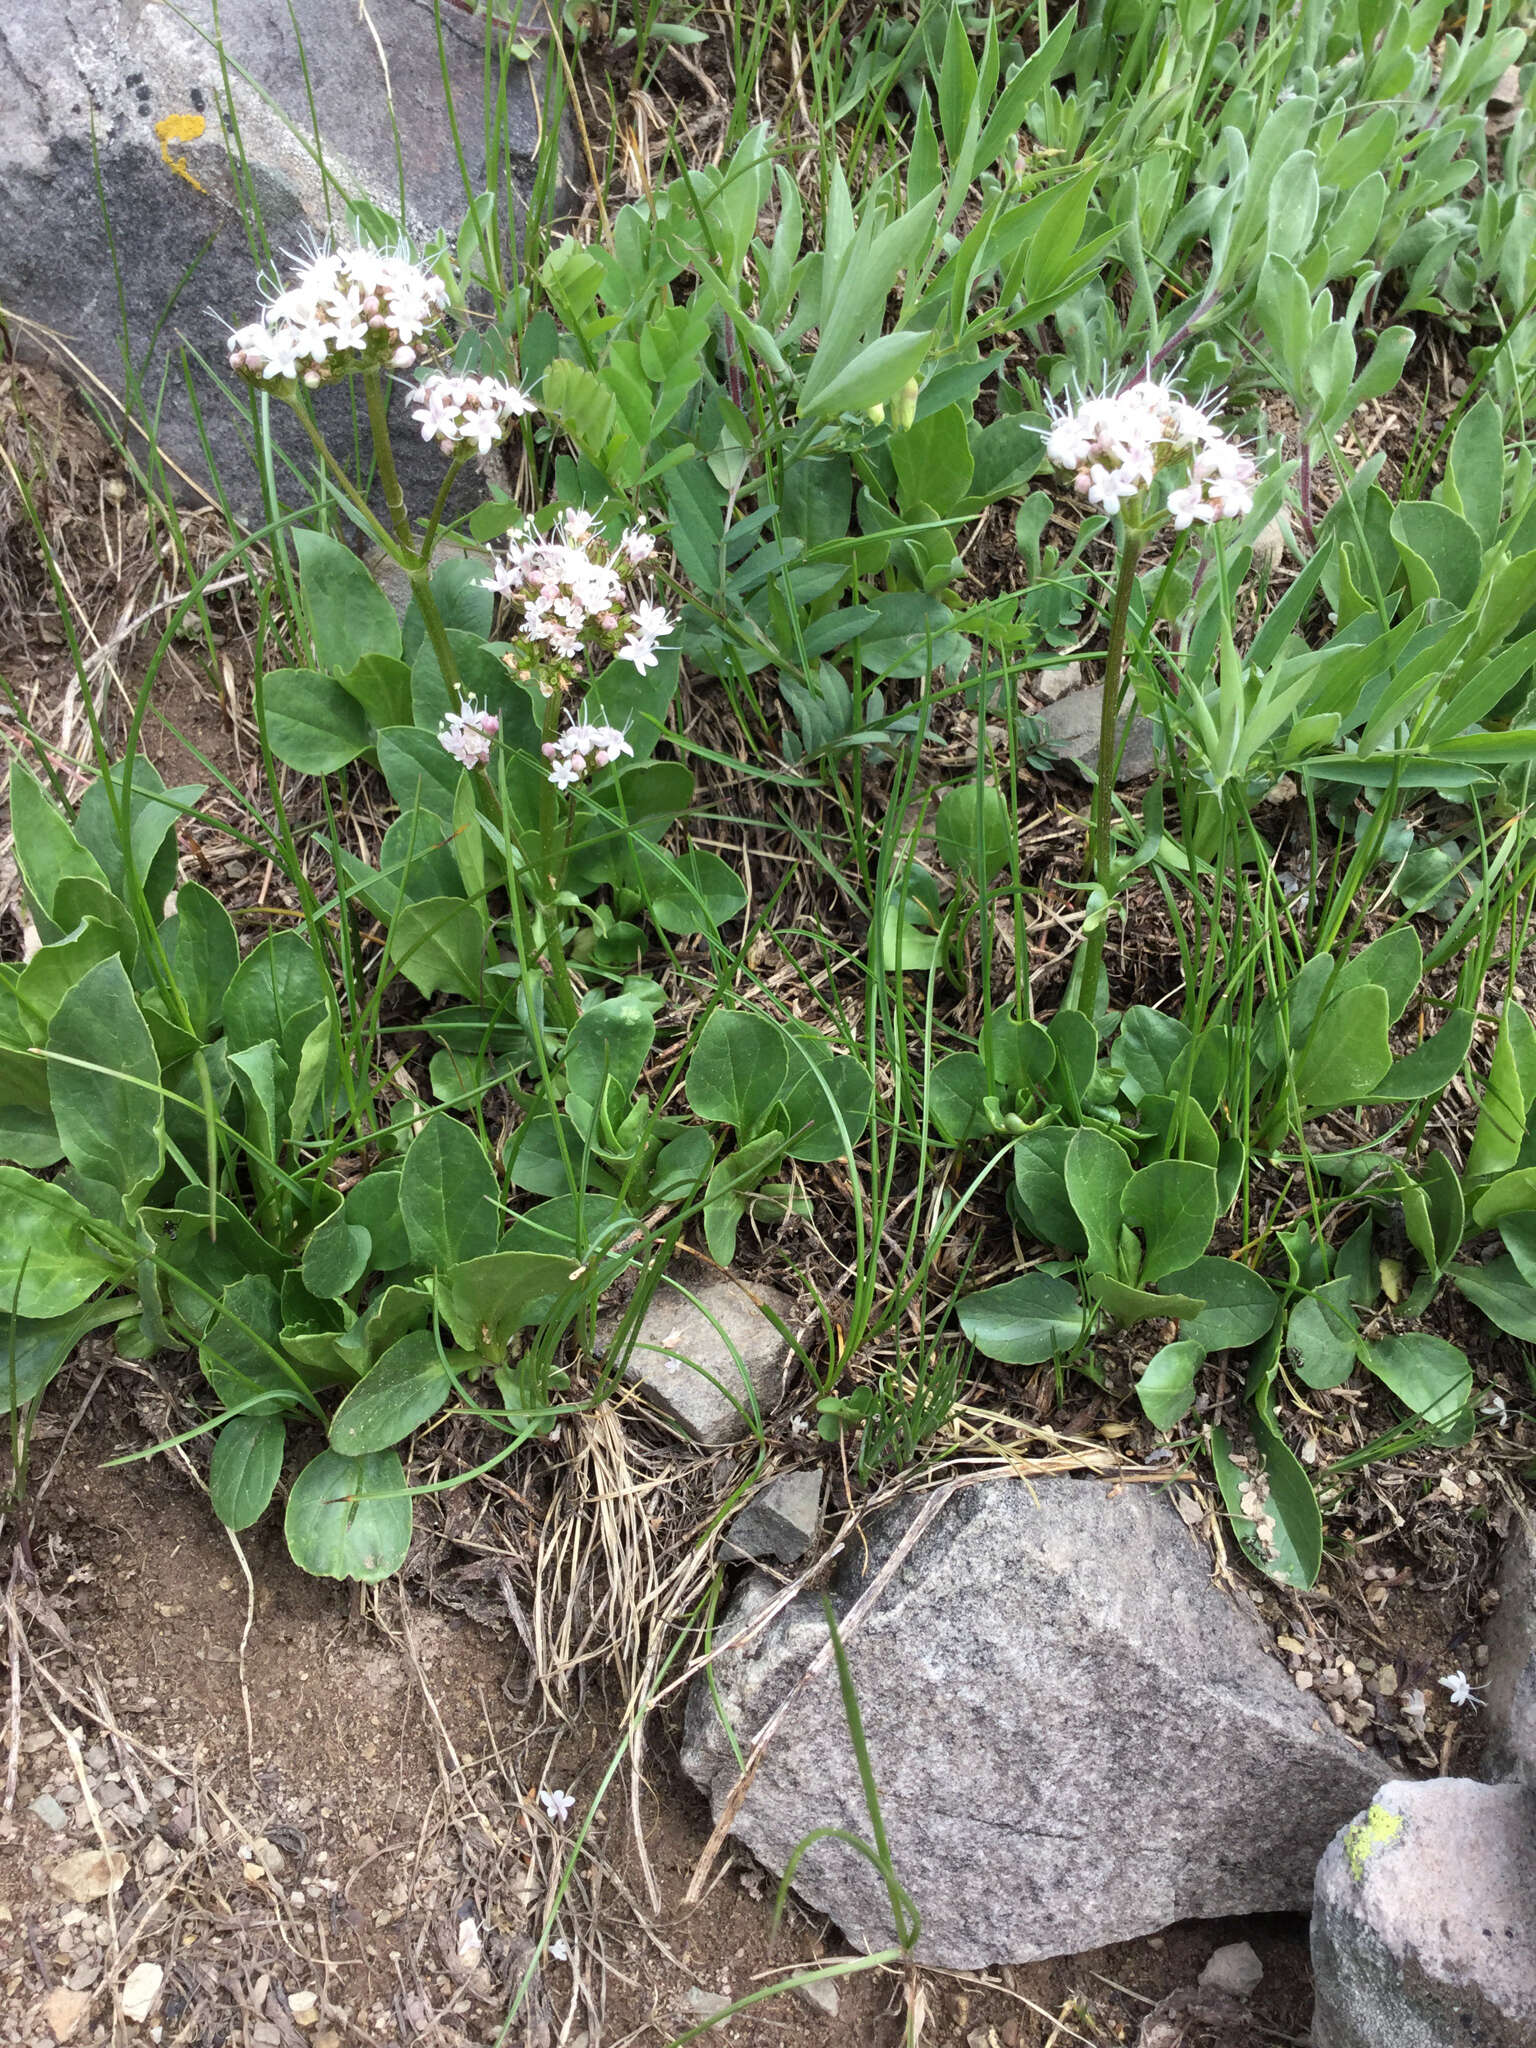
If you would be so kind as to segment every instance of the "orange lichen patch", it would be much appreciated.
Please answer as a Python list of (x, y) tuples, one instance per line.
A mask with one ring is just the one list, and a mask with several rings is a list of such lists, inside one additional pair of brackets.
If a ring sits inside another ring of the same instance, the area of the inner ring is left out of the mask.
[(203, 116), (193, 113), (168, 115), (154, 124), (154, 132), (160, 143), (163, 161), (179, 176), (199, 191), (207, 190), (190, 171), (186, 156), (172, 157), (171, 144), (196, 141), (202, 137), (207, 126)]

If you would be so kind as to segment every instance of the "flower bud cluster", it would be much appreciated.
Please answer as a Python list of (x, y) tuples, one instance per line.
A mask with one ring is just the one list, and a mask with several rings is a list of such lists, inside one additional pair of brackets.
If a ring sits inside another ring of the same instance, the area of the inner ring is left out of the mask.
[(503, 439), (514, 420), (539, 409), (518, 387), (490, 376), (458, 375), (433, 372), (416, 386), (417, 401), (410, 416), (421, 426), (423, 439), (451, 450), (455, 445), (470, 444), (482, 455)]
[(1258, 472), (1254, 460), (1224, 435), (1207, 410), (1191, 403), (1169, 385), (1148, 377), (1120, 391), (1091, 397), (1053, 413), (1053, 424), (1044, 444), (1047, 458), (1057, 469), (1072, 475), (1076, 493), (1111, 516), (1149, 490), (1159, 475), (1175, 468), (1190, 479), (1170, 491), (1166, 505), (1178, 530), (1220, 518), (1241, 518), (1251, 509)]
[(543, 744), (542, 753), (550, 762), (549, 779), (557, 789), (566, 790), (583, 780), (589, 771), (609, 766), (623, 756), (633, 757), (633, 749), (624, 732), (614, 727), (570, 721), (554, 741)]
[(508, 535), (505, 553), (484, 585), (520, 611), (516, 648), (505, 659), (514, 672), (530, 678), (536, 665), (566, 671), (563, 680), (571, 680), (580, 661), (596, 666), (613, 657), (627, 661), (642, 673), (658, 664), (658, 645), (675, 623), (663, 608), (648, 600), (634, 601), (633, 582), (641, 567), (656, 556), (655, 538), (639, 524), (629, 527), (611, 548), (604, 540), (592, 515), (578, 507), (564, 513), (552, 535), (546, 538), (527, 525)]
[(305, 266), (290, 286), (274, 293), (257, 320), (236, 330), (228, 340), (230, 369), (254, 381), (279, 384), (298, 382), (311, 389), (365, 367), (409, 368), (416, 360), (416, 343), (441, 321), (447, 306), (447, 289), (435, 274), (413, 263), (406, 255), (362, 246), (320, 252)]
[(439, 740), (444, 749), (468, 771), (484, 766), (490, 758), (492, 740), (499, 731), (499, 717), (487, 709), (481, 709), (475, 696), (466, 696), (460, 709), (449, 713), (439, 730)]

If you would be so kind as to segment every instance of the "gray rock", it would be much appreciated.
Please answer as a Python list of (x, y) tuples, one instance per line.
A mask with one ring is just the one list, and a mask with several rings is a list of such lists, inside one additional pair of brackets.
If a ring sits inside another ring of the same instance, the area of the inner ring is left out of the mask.
[(1512, 1778), (1536, 1786), (1536, 1560), (1529, 1526), (1522, 1520), (1511, 1533), (1501, 1560), (1498, 1581), (1500, 1600), (1487, 1629), (1489, 1660), (1486, 1672), (1485, 1712), (1488, 1741), (1481, 1774), (1490, 1779)]
[[(372, 0), (369, 8), (311, 0), (221, 0), (217, 10), (227, 67), (213, 38), (214, 0), (9, 0), (0, 15), (0, 302), (16, 320), (15, 334), (76, 372), (90, 372), (154, 426), (164, 456), (202, 482), (208, 474), (195, 413), (200, 409), (220, 480), (237, 514), (255, 516), (262, 500), (244, 423), (226, 398), (225, 333), (258, 308), (254, 209), (267, 245), (279, 259), (344, 221), (348, 198), (365, 198), (398, 217), (402, 205), (392, 105), (403, 166), (405, 226), (418, 237), (444, 227), (455, 237), (468, 205), (446, 109), (434, 9), (411, 0)], [(497, 187), (503, 225), (522, 216), (532, 191), (543, 85), (543, 63), (510, 65), (502, 162), (484, 163), (484, 19), (443, 6), (442, 41), (471, 184)], [(407, 425), (396, 441), (412, 499), (427, 503), (441, 481), (441, 455)], [(350, 442), (352, 394), (340, 386), (322, 394), (321, 416), (336, 447)], [(296, 421), (274, 407), (277, 440), (306, 477), (312, 461)], [(162, 486), (175, 487), (148, 439), (129, 435)], [(279, 458), (279, 491), (292, 502), (306, 495)], [(403, 418), (407, 397), (397, 387), (392, 401)]]
[(733, 1558), (770, 1559), (785, 1565), (798, 1561), (813, 1548), (819, 1530), (822, 1478), (819, 1468), (808, 1468), (780, 1476), (743, 1507), (732, 1521), (722, 1547), (725, 1556)]
[(798, 1995), (812, 2008), (831, 2018), (836, 2018), (839, 2008), (839, 1996), (835, 1981), (821, 1980), (802, 1984), (797, 1987)]
[(1074, 661), (1066, 664), (1046, 668), (1035, 673), (1030, 680), (1034, 693), (1043, 703), (1052, 703), (1079, 686), (1082, 680), (1082, 668), (1079, 662)]
[[(1249, 1608), (1211, 1584), (1210, 1558), (1166, 1499), (1146, 1488), (1049, 1477), (1029, 1485), (1001, 1478), (956, 1491), (921, 1534), (846, 1642), (896, 1872), (923, 1917), (918, 1959), (952, 1970), (1066, 1954), (1148, 1933), (1184, 1918), (1305, 1908), (1320, 1848), (1386, 1775), (1379, 1760), (1354, 1748), (1291, 1686)], [(738, 1811), (733, 1832), (775, 1872), (810, 1830), (829, 1825), (870, 1836), (831, 1660), (797, 1692), (797, 1682), (828, 1642), (818, 1594), (804, 1593), (746, 1647), (718, 1658), (713, 1678), (744, 1755), (779, 1707), (786, 1709)], [(823, 1840), (799, 1862), (795, 1887), (866, 1951), (892, 1936), (884, 1882), (861, 1856)], [(682, 1760), (719, 1815), (739, 1767), (702, 1678), (690, 1696)], [(842, 1618), (883, 1569), (923, 1505), (918, 1494), (878, 1519), (847, 1553), (831, 1595)], [(771, 1594), (765, 1577), (753, 1575), (720, 1625), (718, 1640), (737, 1634)]]
[(30, 1801), (29, 1808), (49, 1829), (57, 1831), (69, 1827), (70, 1815), (57, 1798), (46, 1792)]
[[(1103, 709), (1103, 684), (1095, 683), (1074, 690), (1047, 704), (1036, 714), (1056, 752), (1068, 763), (1092, 771), (1096, 763), (1100, 726)], [(1116, 781), (1119, 786), (1151, 773), (1155, 763), (1155, 736), (1150, 722), (1138, 713), (1131, 714), (1129, 735), (1125, 737), (1125, 714), (1121, 719), (1120, 731), (1124, 740)]]
[(1338, 1833), (1318, 1868), (1311, 1934), (1315, 1987), (1314, 2048), (1530, 2048), (1536, 2033), (1536, 1789), (1440, 1779), (1385, 1785), (1367, 1811)]
[(774, 1406), (781, 1397), (792, 1347), (766, 1312), (793, 1331), (793, 1302), (771, 1286), (750, 1291), (728, 1275), (686, 1257), (674, 1260), (668, 1275), (659, 1283), (636, 1329), (620, 1337), (624, 1316), (612, 1315), (598, 1326), (596, 1350), (600, 1358), (622, 1341), (624, 1377), (642, 1385), (650, 1401), (700, 1445), (717, 1446), (738, 1440), (752, 1431), (756, 1415)]
[(1263, 1965), (1249, 1943), (1241, 1942), (1223, 1946), (1214, 1951), (1201, 1973), (1198, 1982), (1201, 1989), (1218, 1991), (1237, 1998), (1248, 1998), (1261, 1982), (1264, 1974)]

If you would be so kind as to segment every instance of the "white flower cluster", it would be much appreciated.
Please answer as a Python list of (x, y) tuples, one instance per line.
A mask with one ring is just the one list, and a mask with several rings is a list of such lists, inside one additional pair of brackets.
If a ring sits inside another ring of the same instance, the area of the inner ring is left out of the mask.
[(481, 456), (502, 440), (514, 419), (537, 411), (536, 405), (518, 387), (490, 376), (458, 375), (433, 372), (419, 382), (412, 417), (421, 427), (423, 439), (449, 449), (459, 444), (470, 443)]
[(459, 710), (449, 712), (437, 735), (443, 748), (468, 771), (483, 766), (490, 758), (492, 740), (499, 730), (499, 717), (487, 709), (481, 709), (475, 696), (466, 696)]
[(571, 721), (554, 741), (544, 744), (541, 752), (550, 762), (549, 779), (557, 789), (566, 790), (583, 780), (590, 769), (601, 769), (626, 756), (633, 757), (633, 749), (624, 732), (614, 727)]
[(1159, 473), (1173, 466), (1188, 467), (1189, 481), (1170, 491), (1166, 505), (1178, 530), (1224, 518), (1240, 518), (1251, 510), (1258, 473), (1254, 460), (1224, 435), (1206, 410), (1189, 402), (1172, 387), (1149, 377), (1116, 392), (1088, 398), (1057, 413), (1044, 445), (1047, 458), (1057, 469), (1072, 474), (1076, 492), (1111, 516), (1150, 488)]
[(320, 252), (307, 263), (291, 285), (273, 294), (258, 320), (236, 330), (228, 340), (230, 368), (254, 380), (275, 383), (299, 381), (312, 390), (336, 376), (375, 364), (408, 369), (416, 360), (416, 343), (441, 320), (448, 304), (446, 288), (435, 274), (413, 263), (408, 256), (361, 246)]
[(657, 554), (655, 539), (640, 524), (627, 528), (616, 545), (608, 548), (591, 513), (577, 507), (563, 514), (553, 535), (547, 538), (525, 525), (507, 536), (507, 552), (484, 585), (520, 608), (519, 639), (523, 648), (507, 657), (508, 665), (528, 677), (536, 660), (566, 663), (618, 656), (642, 672), (657, 665), (657, 647), (674, 623), (664, 609), (648, 600), (631, 604), (629, 586), (637, 571)]

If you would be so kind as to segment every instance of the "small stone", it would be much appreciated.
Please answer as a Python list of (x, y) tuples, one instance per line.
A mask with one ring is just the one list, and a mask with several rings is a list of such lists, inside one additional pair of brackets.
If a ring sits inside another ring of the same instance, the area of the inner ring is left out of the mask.
[(1045, 668), (1034, 675), (1032, 685), (1035, 694), (1045, 703), (1052, 703), (1080, 685), (1082, 680), (1082, 668), (1079, 662), (1074, 661), (1067, 664)]
[(1219, 1991), (1237, 1998), (1249, 1998), (1263, 1978), (1263, 1966), (1250, 1944), (1243, 1942), (1223, 1946), (1213, 1953), (1199, 1977), (1199, 1984), (1202, 1989)]
[(1536, 1889), (1536, 1789), (1445, 1778), (1384, 1785), (1367, 1811), (1339, 1832), (1319, 1863), (1310, 1928), (1316, 1999), (1313, 2048), (1381, 2048), (1382, 2043), (1425, 2044), (1425, 2048), (1527, 2048), (1536, 2035), (1536, 1934), (1530, 1912)]
[(96, 1771), (104, 1771), (109, 1768), (111, 1761), (109, 1753), (103, 1745), (96, 1744), (85, 1752), (85, 1762), (90, 1769)]
[(250, 2037), (254, 2048), (283, 2048), (281, 2032), (276, 2025), (266, 2021), (257, 2021), (250, 2027)]
[(1490, 90), (1488, 103), (1491, 108), (1505, 110), (1519, 106), (1522, 99), (1519, 66), (1509, 65)]
[[(1093, 683), (1070, 692), (1055, 702), (1046, 705), (1037, 716), (1052, 746), (1063, 762), (1091, 775), (1096, 761), (1103, 707), (1103, 684)], [(1120, 732), (1123, 742), (1115, 782), (1122, 786), (1152, 772), (1156, 756), (1153, 727), (1133, 706), (1128, 714), (1122, 711)], [(1130, 718), (1129, 734), (1124, 733), (1127, 714)]]
[(62, 2044), (71, 2041), (88, 2014), (93, 2000), (88, 1992), (63, 1987), (59, 1987), (50, 1992), (44, 2002), (42, 2016), (52, 2033), (56, 2042)]
[(30, 1802), (29, 1810), (51, 1829), (56, 1831), (68, 1828), (70, 1816), (62, 1804), (51, 1794), (45, 1793)]
[(150, 1788), (151, 1796), (158, 1801), (168, 1801), (176, 1795), (177, 1782), (174, 1777), (167, 1775), (154, 1780)]
[(732, 1520), (723, 1545), (724, 1556), (741, 1559), (771, 1559), (787, 1565), (798, 1561), (814, 1547), (819, 1529), (822, 1480), (820, 1469), (812, 1467), (782, 1475), (746, 1504)]
[(280, 1879), (286, 1872), (286, 1861), (282, 1852), (265, 1837), (259, 1837), (251, 1844), (251, 1858), (273, 1879)]
[(67, 1981), (68, 1988), (77, 1991), (89, 1990), (100, 1979), (102, 1964), (98, 1961), (85, 1961), (80, 1963), (71, 1971)]
[(157, 1876), (172, 1865), (176, 1859), (175, 1852), (159, 1835), (151, 1837), (140, 1853), (139, 1861), (142, 1873), (148, 1877)]
[[(793, 1303), (780, 1290), (761, 1286), (750, 1292), (732, 1277), (686, 1256), (674, 1259), (669, 1275), (659, 1283), (637, 1327), (623, 1337), (625, 1378), (642, 1386), (655, 1406), (672, 1419), (694, 1442), (711, 1447), (736, 1441), (752, 1432), (756, 1414), (778, 1404), (792, 1350), (766, 1310), (787, 1328), (795, 1328)], [(625, 1318), (615, 1314), (599, 1325), (595, 1350), (600, 1360), (613, 1345)]]
[(121, 1993), (122, 2010), (126, 2018), (136, 2023), (142, 2023), (147, 2020), (159, 1994), (164, 1975), (163, 1966), (152, 1962), (145, 1962), (137, 1965), (124, 1981)]
[(703, 2019), (715, 2019), (729, 2007), (733, 2001), (729, 1995), (715, 1992), (699, 1987), (690, 1987), (684, 1998), (684, 2003), (689, 2013)]
[(82, 1905), (113, 1893), (121, 1887), (129, 1868), (129, 1858), (119, 1850), (105, 1851), (97, 1849), (78, 1852), (53, 1866), (50, 1872), (51, 1881)]
[(830, 2018), (837, 2017), (839, 2005), (838, 1991), (834, 1981), (822, 1980), (796, 1986), (799, 1997), (813, 2008)]

